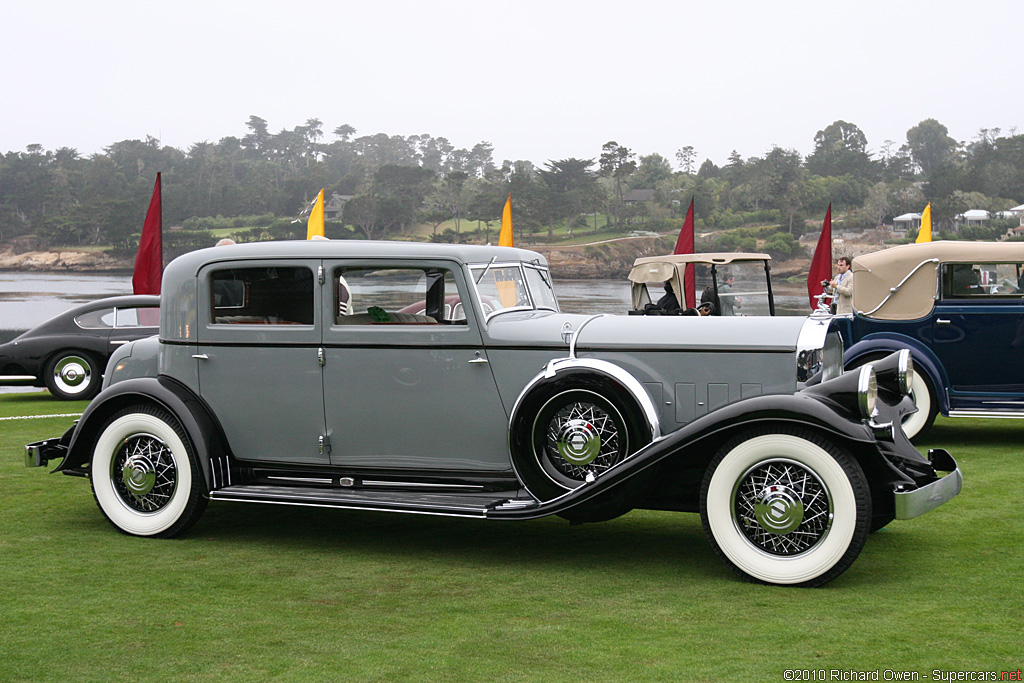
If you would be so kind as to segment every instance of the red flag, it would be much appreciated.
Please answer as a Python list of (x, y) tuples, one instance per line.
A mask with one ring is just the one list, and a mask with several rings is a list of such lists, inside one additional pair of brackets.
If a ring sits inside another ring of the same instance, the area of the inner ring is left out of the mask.
[[(675, 247), (674, 254), (694, 254), (694, 202), (692, 198), (684, 222)], [(688, 264), (685, 269), (684, 277), (685, 307), (693, 309), (696, 305), (694, 268), (693, 264)]]
[(158, 171), (156, 179), (154, 190), (144, 223), (134, 268), (134, 272), (132, 281), (134, 294), (160, 294), (162, 271), (162, 212), (161, 189), (161, 175)]
[(822, 281), (828, 281), (832, 279), (832, 258), (831, 249), (832, 245), (831, 230), (831, 203), (830, 203), (824, 220), (822, 230), (809, 269), (807, 284), (809, 299), (812, 310), (816, 309), (818, 301), (815, 297), (823, 292)]

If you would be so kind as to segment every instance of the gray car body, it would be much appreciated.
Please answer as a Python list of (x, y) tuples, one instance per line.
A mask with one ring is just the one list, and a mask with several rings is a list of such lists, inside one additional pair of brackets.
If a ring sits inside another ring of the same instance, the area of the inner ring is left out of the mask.
[(842, 373), (841, 341), (826, 318), (725, 318), (563, 314), (558, 311), (542, 255), (511, 248), (390, 243), (309, 241), (220, 247), (187, 254), (170, 263), (163, 277), (160, 336), (129, 343), (111, 357), (102, 391), (64, 436), (26, 445), (26, 466), (38, 467), (62, 457), (58, 472), (91, 478), (97, 503), (114, 526), (133, 535), (174, 537), (192, 527), (210, 500), (328, 507), (511, 520), (558, 514), (575, 522), (602, 522), (637, 508), (700, 512), (707, 535), (725, 562), (744, 578), (771, 583), (821, 585), (843, 572), (855, 559), (871, 528), (925, 513), (959, 494), (962, 479), (953, 457), (937, 448), (925, 458), (911, 446), (898, 424), (914, 403), (908, 392), (914, 370), (905, 351), (856, 372)]
[[(655, 414), (657, 433), (665, 435), (720, 407), (754, 395), (795, 393), (800, 352), (819, 350), (824, 344), (828, 321), (799, 318), (726, 319), (572, 315), (550, 310), (508, 311), (486, 317), (478, 298), (472, 294), (470, 266), (521, 261), (547, 267), (542, 255), (521, 249), (386, 242), (312, 242), (246, 244), (202, 250), (177, 258), (164, 273), (161, 337), (125, 346), (111, 360), (104, 388), (125, 379), (158, 375), (175, 379), (205, 401), (225, 430), (236, 458), (264, 462), (417, 470), (511, 472), (506, 432), (515, 404), (550, 361), (566, 357), (570, 349), (563, 332), (575, 332), (575, 356), (613, 365), (635, 380), (634, 398)], [(385, 338), (366, 328), (338, 330), (331, 339), (321, 300), (316, 325), (276, 330), (244, 325), (228, 327), (207, 324), (210, 283), (202, 278), (210, 268), (242, 262), (283, 266), (296, 263), (329, 269), (332, 264), (444, 264), (462, 272), (461, 286), (469, 290), (468, 327), (456, 331), (469, 340), (444, 339), (449, 330), (389, 330)], [(341, 385), (346, 393), (362, 392), (362, 399), (345, 401), (342, 423), (325, 422), (321, 392)], [(452, 423), (423, 408), (443, 397), (445, 415), (468, 417), (459, 421), (461, 434), (452, 444)], [(331, 454), (319, 453), (318, 438), (330, 437)], [(466, 374), (466, 385), (451, 388), (452, 375)], [(461, 367), (477, 355), (489, 362), (475, 367)], [(317, 365), (320, 347), (327, 346), (325, 365)], [(345, 425), (375, 426), (356, 432)], [(377, 377), (373, 392), (366, 388)], [(438, 348), (448, 354), (438, 360)]]

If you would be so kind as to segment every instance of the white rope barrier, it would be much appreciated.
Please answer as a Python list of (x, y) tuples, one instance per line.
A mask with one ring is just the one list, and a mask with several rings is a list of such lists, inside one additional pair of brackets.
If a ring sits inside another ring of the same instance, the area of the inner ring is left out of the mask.
[(22, 416), (0, 417), (0, 421), (31, 419), (41, 419), (61, 417), (63, 418), (70, 417), (80, 417), (83, 413), (67, 413), (65, 414), (57, 414), (35, 415)]

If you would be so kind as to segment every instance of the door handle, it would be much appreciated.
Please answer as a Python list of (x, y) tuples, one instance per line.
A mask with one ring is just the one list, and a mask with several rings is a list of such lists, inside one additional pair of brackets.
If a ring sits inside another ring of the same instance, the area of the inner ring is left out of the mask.
[(129, 340), (111, 340), (110, 343), (111, 345), (118, 346), (128, 343)]
[(206, 354), (194, 354), (191, 356), (195, 359), (208, 360), (208, 355)]
[(951, 320), (941, 319), (936, 319), (936, 325), (947, 325), (951, 324)]
[(488, 360), (484, 358), (474, 358), (476, 359), (469, 360), (468, 363), (471, 364), (488, 364)]

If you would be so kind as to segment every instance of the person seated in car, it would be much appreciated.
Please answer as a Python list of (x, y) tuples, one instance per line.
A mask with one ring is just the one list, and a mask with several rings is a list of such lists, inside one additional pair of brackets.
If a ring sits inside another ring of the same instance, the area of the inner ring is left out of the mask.
[(665, 290), (665, 294), (657, 301), (657, 307), (667, 313), (675, 314), (679, 312), (681, 307), (672, 287), (671, 282), (665, 282), (664, 286)]

